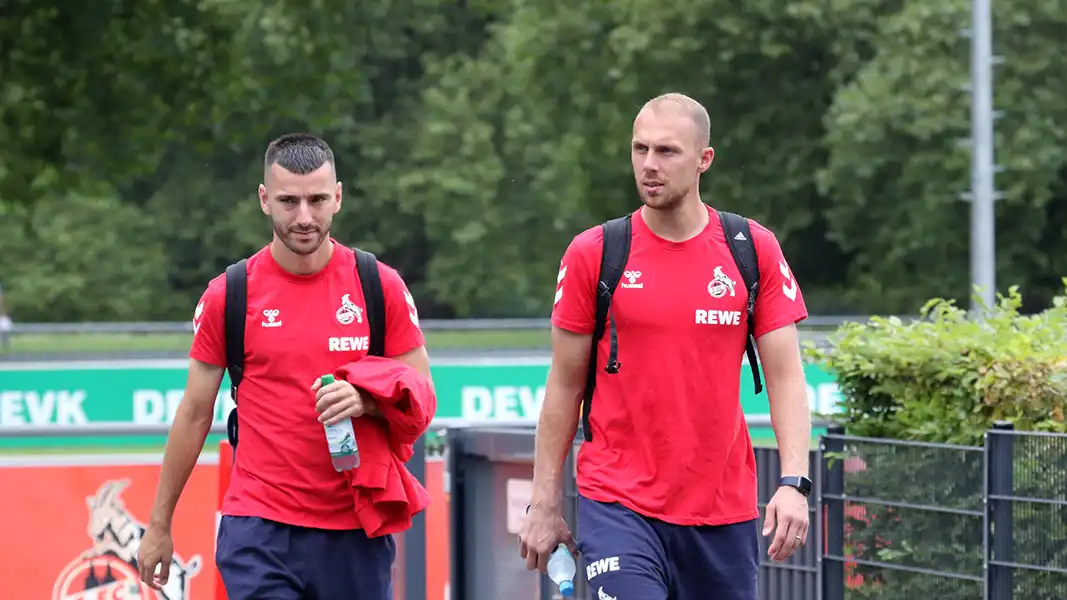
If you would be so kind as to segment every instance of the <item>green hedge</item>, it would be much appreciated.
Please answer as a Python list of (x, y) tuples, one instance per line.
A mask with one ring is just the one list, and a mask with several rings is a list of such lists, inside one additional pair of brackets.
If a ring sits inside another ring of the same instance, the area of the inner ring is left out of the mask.
[[(896, 318), (874, 318), (870, 322), (843, 325), (823, 348), (807, 347), (806, 357), (825, 366), (835, 375), (842, 394), (842, 413), (831, 417), (844, 424), (848, 435), (980, 447), (993, 422), (1006, 419), (1022, 430), (1067, 433), (1067, 296), (1058, 296), (1048, 310), (1034, 315), (1020, 315), (1021, 295), (1015, 287), (992, 306), (980, 306), (980, 319), (942, 299), (931, 300), (921, 309), (923, 319), (908, 323)], [(846, 446), (846, 495), (902, 503), (983, 511), (984, 453), (960, 448), (891, 445), (875, 442), (855, 442)], [(865, 560), (983, 577), (983, 518), (860, 502), (846, 504), (846, 555)], [(980, 583), (901, 570), (849, 565), (847, 598), (969, 600), (982, 598)], [(1067, 507), (1016, 503), (1013, 510), (1015, 560), (1067, 568)], [(1067, 477), (1067, 438), (1019, 438), (1015, 445), (1015, 495), (1064, 500)], [(1014, 575), (1016, 596), (1036, 600), (1067, 598), (1067, 576), (1018, 569)]]
[(968, 313), (947, 300), (933, 299), (922, 308), (923, 320), (905, 322), (897, 318), (872, 318), (869, 323), (851, 323), (841, 326), (830, 339), (829, 347), (805, 349), (808, 358), (826, 366), (837, 378), (843, 398), (844, 415), (836, 416), (852, 435), (981, 445), (985, 431), (997, 420), (1009, 420), (1022, 430), (1067, 432), (1067, 296), (1057, 296), (1052, 307), (1037, 315), (1020, 315), (1021, 298), (1016, 287), (1006, 296), (999, 296), (996, 305), (982, 308), (985, 319), (968, 319)]

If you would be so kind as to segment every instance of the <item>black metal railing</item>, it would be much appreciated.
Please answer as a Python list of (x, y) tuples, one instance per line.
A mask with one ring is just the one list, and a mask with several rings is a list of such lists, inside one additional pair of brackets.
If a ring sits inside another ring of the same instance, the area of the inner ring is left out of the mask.
[(987, 496), (993, 534), (987, 559), (989, 600), (1004, 600), (1012, 597), (1038, 600), (1067, 598), (1067, 435), (1016, 432), (1003, 427), (989, 431), (985, 447), (989, 450), (989, 490)]
[[(759, 577), (761, 600), (918, 600), (1062, 600), (1067, 598), (1067, 435), (1013, 431), (1009, 423), (999, 423), (986, 436), (984, 446), (966, 446), (847, 436), (840, 427), (830, 427), (812, 456), (814, 491), (811, 497), (810, 543), (787, 561), (776, 564), (765, 557), (767, 540), (761, 542), (764, 558)], [(538, 599), (554, 598), (549, 582), (526, 572), (518, 559), (514, 537), (502, 526), (507, 480), (532, 477), (533, 429), (474, 428), (449, 433), (449, 463), (452, 474), (452, 598), (468, 600), (497, 597), (504, 591)], [(775, 491), (779, 468), (777, 448), (756, 448), (761, 513)], [(576, 503), (573, 475), (566, 480), (568, 505)], [(579, 575), (576, 597), (589, 598), (583, 577)], [(575, 508), (569, 505), (565, 516), (575, 529)]]
[(823, 560), (823, 599), (828, 600), (875, 598), (882, 600), (933, 598), (940, 600), (1061, 600), (1067, 597), (1067, 435), (1012, 431), (1010, 423), (999, 423), (987, 433), (984, 446), (963, 446), (862, 438), (843, 435), (838, 427), (823, 438), (824, 484), (820, 492), (827, 520), (826, 551)]
[(820, 497), (830, 511), (828, 530), (837, 534), (823, 558), (833, 574), (825, 577), (826, 600), (850, 598), (937, 598), (941, 600), (981, 599), (983, 582), (983, 534), (986, 512), (983, 506), (984, 459), (983, 448), (863, 438), (831, 434), (824, 438), (824, 460), (830, 475)]

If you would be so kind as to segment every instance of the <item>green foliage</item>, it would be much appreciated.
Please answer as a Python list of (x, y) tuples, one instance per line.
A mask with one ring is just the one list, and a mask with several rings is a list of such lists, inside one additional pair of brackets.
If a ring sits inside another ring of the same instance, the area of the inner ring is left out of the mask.
[[(855, 258), (849, 263), (847, 302), (863, 301), (875, 313), (901, 314), (932, 295), (967, 300), (969, 204), (959, 199), (969, 189), (970, 149), (959, 142), (970, 136), (969, 39), (958, 33), (971, 23), (971, 0), (942, 0), (938, 2), (900, 2), (856, 0), (845, 2), (879, 17), (863, 23), (842, 49), (847, 70), (824, 119), (829, 157), (819, 172), (820, 190), (834, 201), (825, 211), (832, 239)], [(993, 3), (994, 51), (1006, 60), (994, 69), (994, 108), (1004, 111), (995, 124), (996, 161), (1004, 167), (995, 180), (1004, 197), (998, 204), (998, 278), (1027, 288), (1032, 310), (1045, 307), (1058, 290), (1060, 274), (1067, 273), (1067, 241), (1062, 234), (1064, 203), (1059, 195), (1060, 209), (1050, 204), (1067, 167), (1067, 153), (1063, 152), (1067, 131), (1067, 107), (1056, 98), (1067, 92), (1067, 80), (1047, 80), (1048, 74), (1067, 71), (1067, 59), (1062, 52), (1040, 52), (1036, 49), (1067, 37), (1067, 4), (1011, 0)]]
[[(922, 320), (907, 323), (893, 317), (842, 326), (823, 348), (808, 347), (806, 355), (834, 372), (842, 393), (842, 421), (849, 436), (844, 446), (845, 495), (857, 499), (846, 504), (846, 553), (854, 559), (982, 578), (986, 471), (984, 443), (998, 443), (1012, 455), (1013, 496), (1064, 501), (1062, 482), (1067, 473), (1067, 437), (986, 435), (996, 421), (1010, 421), (1018, 431), (1067, 433), (1067, 296), (1060, 294), (1045, 312), (1021, 315), (1022, 297), (1014, 286), (992, 306), (979, 305), (972, 315), (945, 299), (933, 299), (921, 309)], [(965, 580), (860, 564), (852, 567), (848, 597), (890, 600), (930, 597), (951, 600), (981, 598), (982, 586)], [(1014, 562), (1067, 568), (1067, 538), (1062, 527), (1063, 507), (1014, 499), (1011, 504)], [(1067, 577), (1019, 568), (1014, 575), (1016, 595), (1051, 600), (1067, 594)], [(973, 512), (969, 514), (936, 511), (938, 507)]]
[(1016, 286), (1006, 295), (1000, 295), (994, 306), (980, 306), (982, 319), (972, 318), (950, 300), (932, 299), (921, 309), (922, 319), (906, 323), (897, 317), (875, 317), (868, 323), (847, 323), (832, 336), (828, 347), (807, 349), (807, 357), (822, 364), (835, 374), (843, 396), (843, 421), (851, 435), (980, 445), (985, 433), (997, 419), (1009, 421), (1022, 430), (1067, 432), (1067, 297), (1057, 295), (1051, 308), (1033, 315), (1020, 315), (1021, 297)]
[[(254, 199), (262, 153), (272, 137), (297, 129), (325, 136), (335, 150), (346, 202), (332, 232), (338, 240), (372, 249), (407, 278), (425, 316), (543, 316), (549, 311), (560, 254), (576, 232), (638, 206), (627, 152), (633, 117), (644, 101), (667, 90), (691, 94), (710, 109), (716, 158), (702, 185), (707, 202), (754, 217), (776, 232), (803, 288), (811, 313), (902, 313), (933, 295), (962, 301), (968, 297), (967, 204), (957, 199), (969, 186), (969, 150), (957, 142), (969, 134), (968, 43), (958, 32), (970, 24), (968, 1), (837, 0), (659, 1), (451, 0), (332, 4), (286, 0), (178, 0), (136, 3), (101, 0), (88, 12), (69, 0), (50, 3), (11, 0), (0, 23), (0, 199), (3, 248), (35, 243), (36, 203), (89, 196), (116, 208), (91, 227), (122, 256), (139, 257), (141, 241), (119, 217), (134, 219), (151, 248), (143, 265), (97, 264), (120, 273), (85, 275), (78, 260), (33, 269), (22, 252), (0, 253), (0, 282), (11, 296), (14, 320), (186, 319), (208, 280), (269, 240), (270, 230)], [(1067, 269), (1067, 127), (1067, 63), (1060, 42), (1067, 37), (1067, 6), (1063, 2), (1008, 0), (994, 3), (994, 50), (1007, 59), (994, 71), (998, 170), (998, 279), (1028, 289), (1026, 311), (1047, 307)], [(81, 285), (78, 304), (43, 304), (58, 282)], [(117, 300), (110, 281), (131, 276), (131, 299)], [(157, 251), (163, 253), (162, 277), (147, 273)]]
[(118, 187), (152, 174), (166, 161), (170, 143), (194, 138), (213, 116), (210, 111), (228, 74), (230, 47), (227, 43), (239, 25), (222, 17), (217, 1), (181, 0), (129, 3), (109, 0), (94, 4), (93, 11), (84, 11), (82, 3), (66, 0), (51, 2), (15, 0), (4, 4), (4, 18), (0, 20), (0, 149), (0, 200), (29, 204), (46, 194), (91, 189), (102, 181)]
[[(28, 321), (51, 321), (57, 313), (73, 320), (129, 320), (130, 315), (159, 314), (154, 305), (159, 290), (166, 287), (166, 257), (147, 216), (138, 207), (120, 203), (110, 191), (103, 188), (98, 195), (71, 194), (39, 201), (31, 207), (21, 207), (11, 212), (23, 218), (4, 219), (0, 228), (0, 255), (17, 256), (19, 261), (10, 261), (9, 272), (13, 285), (5, 288), (5, 302), (15, 314)], [(131, 248), (136, 248), (136, 257), (130, 256)], [(86, 294), (86, 289), (97, 293)]]

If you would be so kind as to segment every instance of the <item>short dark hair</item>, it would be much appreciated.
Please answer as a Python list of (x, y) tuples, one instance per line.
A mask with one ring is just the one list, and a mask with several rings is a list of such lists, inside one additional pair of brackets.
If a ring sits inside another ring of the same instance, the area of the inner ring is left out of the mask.
[(319, 138), (305, 133), (292, 133), (281, 136), (270, 143), (265, 154), (264, 169), (269, 170), (272, 165), (276, 164), (293, 173), (300, 174), (310, 173), (329, 163), (336, 167), (332, 150), (326, 142)]

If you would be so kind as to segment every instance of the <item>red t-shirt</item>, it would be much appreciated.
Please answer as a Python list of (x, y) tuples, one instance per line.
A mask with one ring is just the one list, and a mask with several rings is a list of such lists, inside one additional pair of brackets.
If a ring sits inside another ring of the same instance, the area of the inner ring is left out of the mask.
[[(618, 502), (643, 515), (680, 525), (713, 525), (739, 522), (757, 518), (757, 483), (753, 449), (739, 398), (746, 333), (746, 289), (730, 252), (717, 214), (710, 209), (709, 225), (694, 238), (677, 244), (651, 233), (638, 210), (632, 214), (632, 242), (626, 269), (611, 301), (618, 334), (619, 372), (610, 376), (604, 371), (609, 351), (607, 327), (598, 347), (598, 377), (590, 413), (593, 442), (582, 444), (578, 458), (578, 487), (584, 496), (597, 501)], [(592, 334), (595, 320), (595, 294), (602, 251), (602, 231), (599, 225), (576, 236), (562, 259), (551, 322), (560, 328), (582, 334)], [(805, 303), (773, 233), (750, 219), (760, 272), (760, 290), (755, 309), (755, 337), (807, 318)]]
[[(315, 394), (310, 389), (318, 377), (368, 354), (369, 328), (353, 250), (335, 242), (333, 255), (325, 268), (309, 276), (294, 275), (281, 268), (266, 247), (248, 259), (245, 370), (238, 394), (239, 442), (230, 482), (221, 511), (223, 515), (255, 516), (292, 525), (328, 529), (359, 529), (353, 497), (344, 475), (333, 469), (323, 426), (317, 419)], [(386, 308), (385, 356), (396, 356), (425, 345), (414, 302), (398, 272), (379, 261), (379, 270)], [(197, 307), (194, 320), (195, 335), (189, 357), (221, 367), (226, 367), (224, 329), (225, 275), (211, 280)]]

